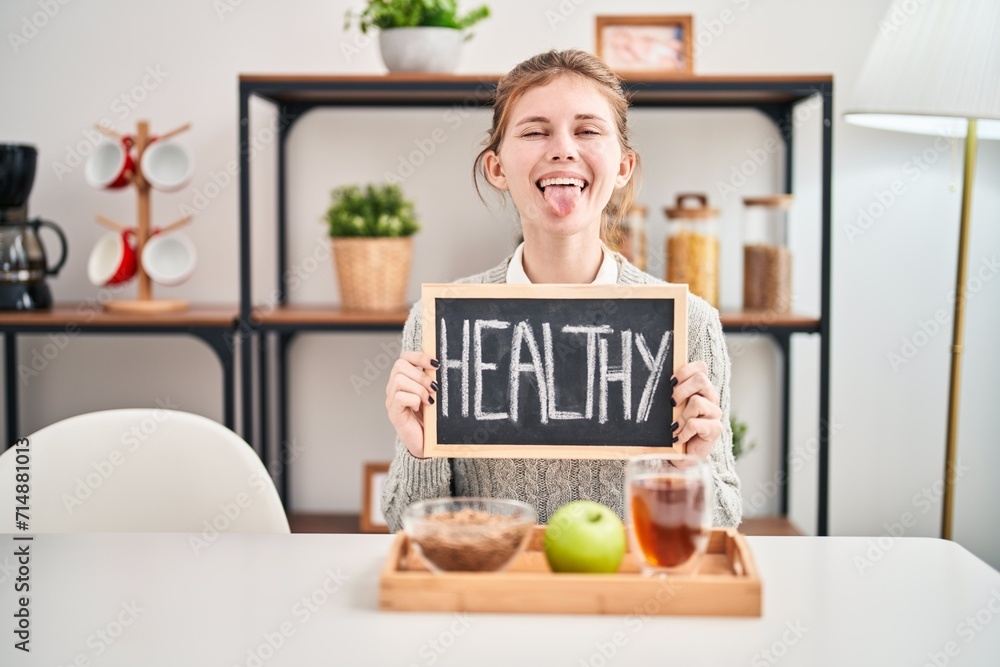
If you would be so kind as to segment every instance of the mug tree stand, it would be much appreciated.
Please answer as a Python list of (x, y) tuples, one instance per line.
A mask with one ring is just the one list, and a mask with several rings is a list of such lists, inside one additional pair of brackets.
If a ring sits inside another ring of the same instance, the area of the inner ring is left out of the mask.
[[(134, 162), (137, 167), (130, 178), (138, 193), (138, 202), (136, 236), (136, 256), (141, 259), (145, 244), (152, 235), (151, 222), (150, 185), (143, 176), (139, 167), (145, 150), (152, 143), (148, 121), (138, 121), (134, 142), (136, 153)], [(189, 309), (189, 301), (174, 299), (154, 299), (152, 295), (152, 281), (139, 260), (137, 269), (138, 289), (138, 298), (134, 300), (110, 300), (103, 305), (108, 313), (151, 314), (183, 312)], [(166, 233), (190, 222), (190, 215), (176, 221), (159, 230), (159, 233)], [(98, 222), (119, 232), (125, 230), (123, 226), (103, 216), (98, 216)], [(189, 129), (191, 125), (187, 124), (158, 137), (159, 141), (175, 136)], [(97, 125), (99, 130), (111, 136), (121, 139), (121, 135), (102, 125)]]

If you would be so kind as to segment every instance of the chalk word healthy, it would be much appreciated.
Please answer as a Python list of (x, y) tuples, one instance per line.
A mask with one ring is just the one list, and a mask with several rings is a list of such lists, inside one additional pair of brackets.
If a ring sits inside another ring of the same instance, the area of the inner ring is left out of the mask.
[[(615, 333), (610, 325), (564, 325), (559, 333), (571, 336), (586, 336), (587, 378), (585, 407), (583, 412), (560, 410), (556, 405), (555, 356), (551, 323), (541, 323), (542, 345), (540, 349), (536, 334), (527, 320), (515, 323), (499, 320), (463, 320), (459, 354), (454, 356), (449, 346), (447, 322), (443, 317), (440, 321), (439, 361), (441, 365), (440, 380), (441, 417), (449, 417), (449, 386), (451, 372), (459, 372), (462, 417), (468, 417), (471, 409), (476, 421), (505, 420), (518, 423), (521, 374), (527, 372), (537, 388), (540, 422), (545, 425), (551, 420), (593, 420), (597, 385), (597, 420), (601, 425), (608, 421), (609, 384), (620, 383), (623, 396), (623, 416), (626, 421), (645, 422), (649, 418), (655, 393), (671, 350), (671, 330), (662, 334), (655, 355), (651, 350), (643, 334), (624, 329), (619, 332), (621, 343), (621, 365), (610, 365), (607, 337)], [(486, 330), (511, 331), (510, 364), (507, 370), (508, 394), (508, 410), (504, 412), (489, 412), (483, 409), (484, 371), (500, 371), (498, 363), (483, 360), (483, 337)], [(632, 345), (637, 349), (648, 375), (634, 415), (632, 395), (633, 373)], [(526, 349), (530, 361), (522, 361)]]

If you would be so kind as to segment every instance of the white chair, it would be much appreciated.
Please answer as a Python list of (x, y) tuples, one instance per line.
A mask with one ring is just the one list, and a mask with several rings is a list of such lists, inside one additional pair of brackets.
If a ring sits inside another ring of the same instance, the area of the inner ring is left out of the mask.
[[(52, 424), (27, 437), (29, 454), (29, 532), (181, 532), (214, 534), (218, 532), (289, 533), (289, 525), (278, 494), (262, 462), (244, 440), (225, 427), (205, 417), (178, 411), (155, 409), (122, 409), (83, 414)], [(16, 532), (15, 515), (17, 489), (17, 446), (0, 454), (0, 532)]]

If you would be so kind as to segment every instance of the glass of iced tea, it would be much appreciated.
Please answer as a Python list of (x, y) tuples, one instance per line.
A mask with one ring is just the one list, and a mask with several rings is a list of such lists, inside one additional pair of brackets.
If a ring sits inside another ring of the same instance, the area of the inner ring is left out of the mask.
[(626, 468), (626, 491), (630, 532), (633, 550), (645, 574), (684, 574), (696, 572), (701, 556), (705, 553), (712, 526), (712, 513), (714, 505), (714, 488), (711, 467), (708, 461), (684, 454), (651, 454), (629, 458)]

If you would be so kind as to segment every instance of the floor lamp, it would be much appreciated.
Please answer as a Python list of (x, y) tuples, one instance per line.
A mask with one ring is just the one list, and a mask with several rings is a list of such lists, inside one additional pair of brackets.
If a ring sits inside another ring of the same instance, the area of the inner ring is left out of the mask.
[(996, 0), (927, 0), (923, 3), (895, 0), (887, 12), (863, 68), (845, 120), (850, 123), (880, 129), (965, 138), (961, 212), (952, 339), (943, 499), (942, 538), (951, 538), (965, 298), (966, 263), (977, 143), (977, 139), (1000, 139), (1000, 3)]

